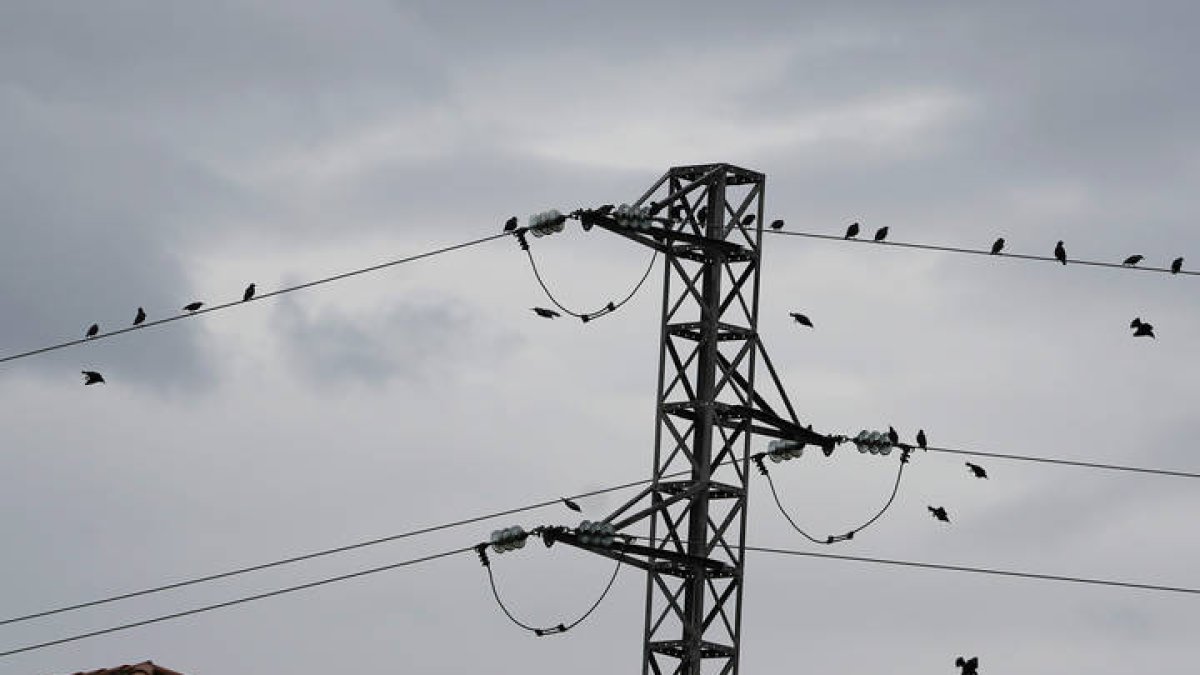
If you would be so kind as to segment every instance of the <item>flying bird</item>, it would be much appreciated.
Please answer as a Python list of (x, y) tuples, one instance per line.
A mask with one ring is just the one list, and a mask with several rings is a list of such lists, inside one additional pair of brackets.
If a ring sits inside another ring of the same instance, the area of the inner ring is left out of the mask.
[(898, 433), (892, 426), (889, 426), (888, 437), (890, 443), (894, 446), (899, 445), (899, 441), (900, 441)]
[(927, 449), (927, 438), (923, 429), (918, 431), (916, 438), (918, 446), (923, 449)]
[(879, 242), (884, 240), (887, 235), (889, 230), (888, 226), (884, 226), (876, 231), (873, 237), (874, 241)]
[(514, 216), (508, 219), (505, 223), (503, 229), (504, 232), (510, 232), (516, 230), (518, 226), (519, 222), (518, 218)]
[(1063, 241), (1059, 240), (1056, 245), (1054, 252), (1055, 258), (1065, 266), (1067, 263), (1066, 253)]
[(812, 322), (807, 316), (801, 313), (797, 312), (791, 312), (790, 315), (796, 322), (804, 326), (812, 328), (814, 327)]
[(145, 321), (146, 317), (146, 313), (142, 307), (138, 307), (133, 324), (135, 326), (139, 325)]
[(973, 657), (969, 659), (965, 659), (961, 656), (956, 659), (955, 664), (961, 671), (960, 675), (978, 675), (978, 657)]
[(581, 507), (575, 502), (567, 498), (560, 498), (563, 504), (568, 508), (573, 511), (578, 512), (582, 511)]
[(1001, 253), (1005, 245), (1005, 240), (1002, 236), (1001, 238), (999, 238), (992, 244), (990, 253), (993, 255), (997, 255)]
[(784, 228), (784, 220), (780, 219), (775, 219), (770, 225), (771, 229), (778, 230)]
[(1139, 321), (1135, 327), (1134, 337), (1142, 337), (1147, 336), (1152, 338), (1156, 338), (1153, 331), (1153, 326), (1148, 323)]
[(204, 303), (198, 301), (187, 304), (182, 309), (190, 312), (194, 312), (198, 310), (202, 307)]
[(857, 222), (853, 222), (847, 229), (844, 238), (847, 239), (851, 239), (855, 237), (859, 234), (860, 230), (860, 224)]
[(250, 300), (254, 297), (256, 290), (255, 284), (251, 283), (245, 290), (243, 296), (243, 302), (246, 302)]
[(1129, 325), (1130, 329), (1135, 329), (1139, 327), (1143, 323), (1139, 317), (1135, 317)]
[(980, 466), (966, 461), (966, 465), (975, 478), (987, 479), (988, 477), (986, 470)]
[(91, 338), (96, 336), (99, 332), (99, 325), (94, 323), (88, 328), (85, 334), (85, 338)]
[(105, 383), (103, 376), (98, 372), (84, 370), (86, 371), (81, 371), (84, 377), (84, 385), (92, 385), (100, 383)]
[(942, 522), (950, 522), (948, 514), (944, 507), (940, 507), (927, 506), (927, 508), (934, 518)]
[(1179, 257), (1172, 261), (1170, 268), (1172, 274), (1176, 274), (1180, 272), (1184, 261), (1184, 257)]
[(1141, 255), (1131, 255), (1123, 261), (1122, 265), (1127, 266), (1135, 266), (1141, 262), (1145, 257)]
[(561, 315), (556, 311), (540, 307), (535, 307), (530, 309), (535, 312), (539, 316), (544, 318), (553, 319), (558, 317)]

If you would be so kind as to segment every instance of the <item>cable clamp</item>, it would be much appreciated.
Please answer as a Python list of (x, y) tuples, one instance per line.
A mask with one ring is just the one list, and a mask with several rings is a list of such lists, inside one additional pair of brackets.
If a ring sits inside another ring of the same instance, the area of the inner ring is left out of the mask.
[(479, 557), (481, 563), (485, 568), (490, 566), (490, 561), (487, 552), (488, 543), (480, 543), (474, 547), (476, 552)]
[(567, 632), (568, 628), (561, 623), (556, 626), (544, 629), (533, 629), (536, 636), (540, 637)]

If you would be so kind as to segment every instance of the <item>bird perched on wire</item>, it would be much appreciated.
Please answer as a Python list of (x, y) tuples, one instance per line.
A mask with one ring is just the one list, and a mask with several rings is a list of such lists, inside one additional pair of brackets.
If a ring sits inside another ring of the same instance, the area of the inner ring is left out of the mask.
[(783, 219), (778, 219), (771, 221), (770, 228), (774, 230), (779, 230), (783, 228), (785, 224)]
[(1127, 266), (1135, 266), (1141, 262), (1145, 257), (1141, 255), (1131, 255), (1125, 259), (1122, 263), (1122, 265)]
[(1155, 338), (1152, 325), (1141, 320), (1140, 317), (1136, 317), (1130, 324), (1130, 328), (1134, 330), (1133, 337), (1142, 337), (1147, 336), (1153, 338)]
[(960, 675), (978, 675), (978, 657), (973, 657), (969, 659), (965, 659), (961, 656), (956, 659), (955, 664), (961, 671)]
[(84, 378), (83, 385), (92, 385), (100, 383), (105, 383), (105, 380), (99, 372), (85, 370), (81, 371)]
[(889, 442), (894, 446), (898, 446), (900, 441), (898, 433), (893, 427), (889, 425), (888, 436)]
[(1172, 261), (1170, 268), (1172, 274), (1177, 274), (1181, 271), (1184, 260), (1184, 257), (1178, 257)]
[(969, 462), (965, 462), (966, 466), (975, 478), (986, 479), (988, 478), (986, 470), (982, 467), (976, 464)]
[(752, 226), (756, 219), (755, 214), (746, 214), (742, 219), (740, 223), (742, 227), (748, 227)]
[(948, 513), (944, 507), (940, 507), (927, 506), (927, 508), (934, 518), (942, 522), (951, 522)]
[(510, 232), (516, 230), (518, 226), (519, 222), (518, 218), (514, 216), (508, 219), (505, 223), (503, 229), (504, 232)]
[(139, 306), (137, 310), (133, 324), (135, 326), (139, 325), (144, 322), (146, 318), (146, 314), (143, 308)]
[(198, 310), (202, 307), (204, 303), (197, 301), (185, 305), (182, 309), (189, 312), (194, 312)]
[(556, 311), (540, 307), (534, 307), (530, 309), (541, 317), (551, 319), (557, 318), (561, 315)]
[(801, 313), (797, 312), (791, 312), (790, 315), (796, 322), (804, 326), (808, 327), (813, 328), (814, 326), (811, 320), (805, 315)]
[(1063, 240), (1059, 240), (1054, 250), (1054, 255), (1057, 260), (1064, 265), (1068, 264)]
[(883, 227), (878, 229), (873, 237), (874, 241), (878, 242), (882, 241), (887, 237), (889, 229), (887, 225)]
[(569, 509), (576, 512), (581, 512), (582, 508), (575, 502), (567, 498), (560, 498), (561, 502)]
[(1005, 245), (1005, 239), (1002, 237), (995, 240), (991, 247), (990, 253), (993, 255), (997, 255), (1001, 253)]
[(92, 338), (96, 336), (99, 332), (99, 325), (94, 323), (87, 329), (85, 334), (85, 338)]
[(255, 284), (252, 283), (244, 290), (242, 302), (246, 302), (250, 300), (255, 296), (256, 288)]
[(927, 450), (927, 438), (925, 432), (921, 428), (917, 434), (916, 438), (918, 446), (923, 449)]
[(843, 239), (850, 239), (855, 238), (859, 234), (860, 230), (860, 224), (857, 222), (853, 222), (847, 229)]

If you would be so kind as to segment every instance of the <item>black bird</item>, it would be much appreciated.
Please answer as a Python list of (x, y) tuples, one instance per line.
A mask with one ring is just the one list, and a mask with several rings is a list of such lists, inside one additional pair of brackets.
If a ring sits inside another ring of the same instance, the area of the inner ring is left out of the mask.
[(519, 222), (518, 218), (515, 216), (511, 217), (505, 222), (503, 230), (505, 232), (510, 232), (516, 230), (518, 226)]
[(982, 467), (978, 465), (966, 461), (966, 465), (970, 471), (976, 478), (987, 479), (988, 477), (986, 470)]
[(146, 317), (146, 313), (142, 307), (138, 307), (136, 315), (132, 325), (139, 325), (145, 321)]
[(775, 219), (770, 225), (771, 229), (778, 230), (783, 228), (785, 224), (783, 219)]
[(1143, 323), (1139, 317), (1135, 317), (1129, 325), (1130, 329), (1137, 329)]
[(804, 326), (812, 328), (814, 327), (810, 319), (805, 315), (801, 313), (795, 312), (791, 312), (790, 315), (796, 322)]
[(539, 316), (544, 318), (553, 319), (558, 317), (561, 315), (556, 311), (540, 307), (535, 307), (530, 309), (535, 312)]
[(96, 336), (99, 332), (99, 328), (98, 324), (93, 323), (87, 330), (85, 334), (85, 338), (91, 338)]
[(890, 443), (894, 446), (899, 445), (899, 436), (897, 431), (891, 426), (889, 426), (888, 437)]
[(256, 291), (255, 284), (251, 283), (245, 290), (243, 296), (243, 302), (251, 300), (254, 296)]
[(874, 241), (878, 242), (882, 241), (886, 238), (889, 229), (888, 226), (884, 226), (876, 231), (873, 237)]
[(755, 221), (757, 217), (753, 214), (748, 214), (742, 218), (741, 222), (741, 226), (746, 227), (750, 227)]
[(1179, 257), (1172, 261), (1170, 268), (1172, 274), (1176, 274), (1180, 272), (1184, 261), (1184, 257)]
[(84, 385), (92, 385), (100, 383), (105, 383), (103, 376), (98, 372), (84, 370), (86, 371), (81, 371), (84, 377)]
[(844, 238), (847, 239), (851, 239), (855, 237), (859, 234), (860, 230), (860, 224), (857, 222), (853, 222), (847, 229)]
[(1067, 263), (1066, 253), (1063, 241), (1059, 240), (1056, 245), (1054, 252), (1055, 258), (1065, 266)]
[(1147, 336), (1152, 338), (1156, 338), (1153, 331), (1153, 327), (1151, 324), (1144, 322), (1139, 322), (1135, 328), (1134, 337), (1142, 337)]
[(573, 511), (578, 512), (582, 511), (581, 507), (575, 502), (569, 499), (565, 498), (560, 498), (563, 504), (568, 508)]
[(927, 438), (923, 429), (918, 431), (916, 438), (918, 446), (923, 449), (927, 449)]
[(198, 310), (202, 307), (204, 303), (197, 301), (185, 305), (182, 309), (190, 312), (194, 312)]
[(594, 210), (598, 213), (602, 215), (607, 215), (611, 213), (616, 207), (612, 204), (605, 204)]
[(1143, 260), (1145, 256), (1139, 255), (1131, 255), (1124, 260), (1122, 264), (1126, 266), (1135, 266)]
[(696, 214), (696, 218), (697, 224), (703, 226), (707, 224), (707, 215), (708, 211), (706, 206), (702, 206)]
[(950, 522), (948, 514), (944, 507), (938, 507), (926, 506), (934, 518), (942, 522)]
[(973, 657), (969, 659), (965, 659), (960, 656), (955, 660), (955, 665), (961, 669), (960, 675), (978, 675), (978, 657)]
[(1001, 253), (1005, 245), (1005, 240), (1002, 236), (1001, 238), (999, 238), (993, 243), (990, 251), (992, 255), (997, 255)]

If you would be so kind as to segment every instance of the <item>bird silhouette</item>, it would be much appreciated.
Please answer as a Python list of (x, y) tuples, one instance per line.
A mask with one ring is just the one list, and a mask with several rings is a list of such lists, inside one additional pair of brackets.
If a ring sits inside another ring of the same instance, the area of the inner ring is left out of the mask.
[(1140, 317), (1135, 317), (1129, 325), (1130, 329), (1135, 329), (1139, 327), (1142, 323)]
[(961, 656), (956, 659), (955, 664), (961, 671), (960, 675), (978, 675), (978, 657), (973, 657), (969, 659), (965, 659)]
[(785, 224), (783, 219), (777, 219), (772, 221), (770, 225), (771, 229), (778, 230), (783, 228)]
[(873, 237), (874, 241), (878, 242), (883, 241), (886, 237), (889, 230), (888, 226), (884, 226), (876, 231)]
[(612, 204), (605, 204), (594, 210), (598, 213), (602, 215), (609, 215), (616, 207)]
[(87, 338), (92, 338), (96, 336), (99, 332), (99, 328), (98, 324), (93, 323), (86, 331), (85, 336)]
[(539, 316), (544, 318), (553, 319), (558, 317), (561, 315), (556, 311), (540, 307), (535, 307), (530, 309)]
[(139, 325), (144, 322), (146, 318), (146, 314), (143, 308), (139, 306), (137, 310), (133, 324), (135, 326)]
[(1143, 337), (1147, 336), (1152, 338), (1156, 338), (1153, 331), (1153, 327), (1151, 324), (1144, 322), (1140, 322), (1135, 327), (1134, 337)]
[(986, 471), (983, 467), (969, 462), (965, 462), (966, 465), (974, 477), (984, 479), (989, 478)]
[(891, 426), (889, 426), (888, 437), (890, 443), (894, 446), (899, 445), (899, 436), (897, 431)]
[(567, 498), (560, 498), (563, 504), (569, 509), (576, 512), (581, 512), (582, 510), (580, 506), (575, 502)]
[(250, 300), (254, 297), (256, 290), (255, 284), (251, 283), (245, 290), (243, 296), (243, 302), (246, 302)]
[(1178, 257), (1172, 261), (1170, 268), (1172, 274), (1176, 274), (1180, 272), (1184, 261), (1184, 257)]
[(707, 215), (708, 211), (706, 206), (702, 206), (697, 212), (696, 217), (697, 224), (703, 226), (707, 224)]
[(182, 309), (190, 312), (194, 312), (198, 310), (202, 307), (204, 303), (198, 301), (187, 304)]
[(1058, 241), (1054, 250), (1055, 258), (1065, 266), (1067, 263), (1066, 253), (1063, 241)]
[(1005, 245), (1005, 240), (1002, 236), (1001, 238), (996, 239), (992, 245), (990, 253), (993, 255), (996, 255), (1001, 253)]
[(927, 506), (927, 508), (934, 518), (942, 522), (950, 522), (950, 519), (946, 510), (944, 507), (940, 507)]
[(814, 327), (812, 321), (805, 315), (801, 313), (797, 312), (791, 312), (790, 315), (796, 322), (804, 326), (812, 328)]
[(742, 218), (741, 223), (741, 227), (748, 227), (752, 226), (756, 219), (756, 216), (753, 214), (748, 214)]
[(84, 385), (92, 385), (100, 383), (105, 383), (105, 380), (99, 372), (85, 370), (81, 371), (84, 377)]
[(923, 449), (927, 449), (927, 438), (923, 429), (918, 431), (916, 438), (918, 446)]
[(516, 230), (518, 226), (519, 222), (518, 218), (514, 216), (508, 219), (505, 223), (503, 229), (504, 232), (510, 232)]
[(860, 224), (857, 222), (853, 222), (847, 229), (844, 238), (847, 239), (851, 239), (855, 237), (859, 234), (860, 230)]
[(1145, 257), (1141, 255), (1131, 255), (1123, 261), (1122, 265), (1127, 266), (1135, 266), (1141, 262)]

